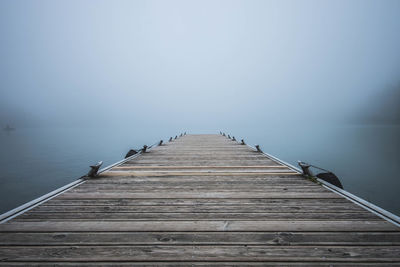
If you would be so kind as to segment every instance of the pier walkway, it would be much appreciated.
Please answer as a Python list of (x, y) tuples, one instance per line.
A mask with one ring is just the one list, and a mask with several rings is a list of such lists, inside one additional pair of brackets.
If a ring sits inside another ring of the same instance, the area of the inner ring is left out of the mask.
[(118, 265), (122, 266), (143, 265), (175, 266), (179, 265), (224, 266), (236, 265), (269, 266), (400, 266), (400, 228), (320, 185), (306, 179), (291, 169), (246, 146), (220, 135), (186, 135), (157, 147), (78, 185), (0, 225), (0, 265), (10, 266), (19, 265), (86, 265), (97, 266)]

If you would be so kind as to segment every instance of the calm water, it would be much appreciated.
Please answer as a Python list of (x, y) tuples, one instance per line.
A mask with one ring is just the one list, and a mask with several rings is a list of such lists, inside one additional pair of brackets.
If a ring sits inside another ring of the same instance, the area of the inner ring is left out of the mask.
[[(130, 148), (137, 148), (145, 144), (149, 145), (161, 139), (166, 140), (180, 131), (171, 131), (156, 129), (144, 132), (139, 129), (109, 128), (88, 129), (82, 128), (33, 128), (22, 129), (9, 133), (2, 131), (0, 135), (0, 192), (1, 196), (0, 213), (4, 212), (75, 180), (86, 173), (90, 164), (102, 160), (105, 166), (122, 159)], [(244, 138), (250, 144), (260, 144), (263, 150), (294, 165), (300, 160), (331, 170), (339, 176), (346, 190), (359, 196), (396, 214), (400, 215), (400, 202), (397, 197), (400, 192), (400, 178), (397, 171), (400, 161), (400, 126), (350, 126), (309, 128), (289, 125), (262, 129), (238, 128), (224, 131), (234, 134), (237, 139)]]

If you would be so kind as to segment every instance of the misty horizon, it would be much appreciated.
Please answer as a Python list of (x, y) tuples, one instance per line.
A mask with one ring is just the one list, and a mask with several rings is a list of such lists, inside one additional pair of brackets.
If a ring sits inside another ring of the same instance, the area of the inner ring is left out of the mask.
[(115, 4), (108, 1), (87, 2), (75, 1), (60, 2), (46, 1), (3, 1), (0, 5), (0, 32), (3, 39), (1, 46), (0, 79), (1, 94), (0, 101), (0, 125), (13, 124), (19, 127), (30, 126), (92, 126), (104, 123), (124, 126), (127, 120), (144, 127), (150, 122), (160, 126), (173, 125), (190, 129), (212, 129), (229, 125), (256, 125), (255, 121), (276, 124), (298, 122), (299, 118), (305, 117), (317, 124), (354, 122), (367, 123), (400, 123), (399, 106), (400, 43), (398, 11), (400, 6), (398, 1), (316, 1), (203, 1), (199, 2), (173, 1), (119, 1)]
[[(111, 164), (122, 159), (127, 152), (183, 132), (216, 134), (222, 131), (235, 136), (237, 140), (244, 138), (250, 145), (259, 144), (264, 151), (294, 165), (300, 160), (325, 168), (337, 174), (346, 190), (400, 215), (400, 207), (396, 199), (400, 185), (397, 173), (400, 157), (400, 33), (400, 0), (346, 0), (194, 1), (130, 1), (126, 0), (66, 1), (37, 0), (33, 1), (0, 1), (0, 142), (1, 188), (3, 197), (1, 209), (5, 211), (66, 184), (87, 173), (88, 166), (100, 161)], [(13, 131), (4, 129), (7, 125), (17, 129)]]

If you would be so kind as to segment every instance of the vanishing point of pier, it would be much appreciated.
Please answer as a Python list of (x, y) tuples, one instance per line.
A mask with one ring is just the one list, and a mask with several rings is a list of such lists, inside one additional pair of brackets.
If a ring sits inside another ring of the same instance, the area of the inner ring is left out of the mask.
[(320, 184), (307, 179), (291, 168), (247, 146), (221, 135), (183, 135), (133, 156), (92, 178), (84, 179), (52, 196), (10, 217), (0, 227), (0, 265), (11, 266), (42, 265), (88, 265), (95, 266), (118, 265), (155, 265), (168, 266), (185, 265), (218, 266), (241, 265), (268, 266), (400, 266), (400, 228)]

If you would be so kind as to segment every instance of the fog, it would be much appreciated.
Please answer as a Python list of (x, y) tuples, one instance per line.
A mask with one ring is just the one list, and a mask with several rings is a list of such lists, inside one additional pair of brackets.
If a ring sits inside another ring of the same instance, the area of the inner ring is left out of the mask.
[[(378, 123), (374, 110), (387, 103), (382, 91), (399, 91), (400, 65), (400, 1), (155, 1), (13, 1), (0, 1), (0, 97), (2, 126), (8, 123), (19, 126), (50, 126), (137, 125), (143, 127), (177, 127), (193, 131), (213, 131), (233, 126), (256, 127), (260, 124), (287, 124), (307, 120), (316, 124), (327, 123), (369, 122), (369, 116), (374, 117), (373, 122)], [(391, 101), (395, 108), (400, 103)]]
[(399, 188), (398, 169), (400, 158), (400, 0), (370, 0), (216, 1), (176, 1), (28, 0), (2, 0), (0, 7), (0, 128), (10, 127), (0, 131), (0, 213), (43, 195), (86, 174), (90, 165), (101, 160), (105, 166), (121, 160), (129, 149), (141, 147), (183, 132), (194, 133), (216, 133), (220, 131), (245, 139), (248, 144), (259, 144), (264, 151), (292, 164), (300, 160), (328, 169), (337, 174), (346, 190), (400, 215)]

